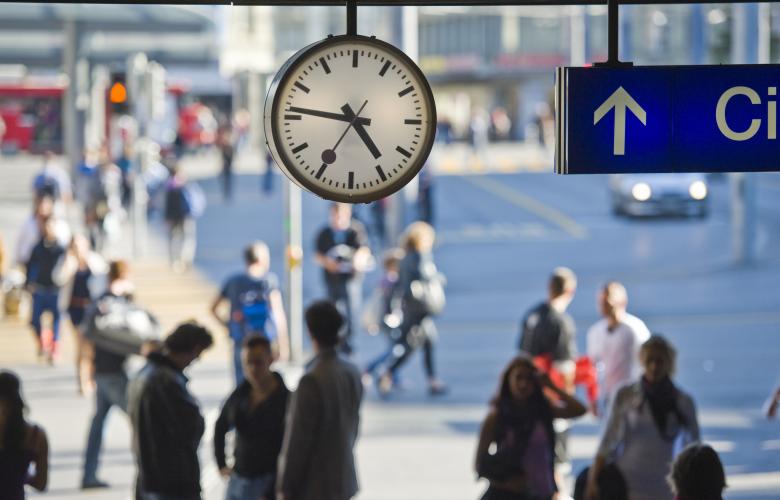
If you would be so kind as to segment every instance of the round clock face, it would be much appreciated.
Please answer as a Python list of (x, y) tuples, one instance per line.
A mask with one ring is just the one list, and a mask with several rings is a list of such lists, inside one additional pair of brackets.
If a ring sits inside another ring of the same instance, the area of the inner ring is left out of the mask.
[(345, 202), (368, 202), (382, 198), (398, 190), (416, 175), (427, 158), (434, 140), (436, 120), (435, 105), (429, 85), (419, 68), (404, 54), (391, 45), (373, 38), (358, 36), (339, 36), (329, 38), (305, 48), (291, 58), (275, 77), (266, 102), (265, 125), (269, 148), (277, 163), (294, 182), (326, 199)]

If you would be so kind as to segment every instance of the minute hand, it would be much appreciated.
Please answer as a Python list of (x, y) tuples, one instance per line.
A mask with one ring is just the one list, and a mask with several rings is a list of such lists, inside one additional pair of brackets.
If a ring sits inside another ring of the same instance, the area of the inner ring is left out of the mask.
[[(347, 122), (352, 121), (353, 116), (348, 116), (345, 114), (341, 114), (305, 108), (291, 106), (288, 111), (324, 118)], [(370, 118), (358, 117), (355, 122), (357, 124), (370, 126), (371, 122)]]
[[(362, 140), (375, 159), (381, 158), (381, 153), (363, 126), (356, 120), (353, 127), (358, 135)], [(350, 120), (356, 116), (349, 104), (346, 104), (340, 108)]]

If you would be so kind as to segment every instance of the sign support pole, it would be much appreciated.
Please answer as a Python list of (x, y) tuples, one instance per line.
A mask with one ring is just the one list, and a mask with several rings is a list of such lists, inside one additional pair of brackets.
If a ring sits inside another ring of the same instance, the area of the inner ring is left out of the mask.
[(619, 0), (608, 0), (608, 58), (606, 62), (593, 63), (597, 67), (628, 67), (633, 66), (633, 62), (621, 62), (619, 59)]

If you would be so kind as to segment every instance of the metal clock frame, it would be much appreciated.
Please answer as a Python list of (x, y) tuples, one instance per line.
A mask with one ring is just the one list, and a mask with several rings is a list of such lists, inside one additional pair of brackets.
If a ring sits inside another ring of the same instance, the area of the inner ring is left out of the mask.
[[(435, 140), (437, 117), (435, 100), (427, 79), (416, 63), (403, 52), (391, 44), (373, 37), (353, 34), (327, 36), (328, 37), (305, 47), (292, 56), (280, 69), (271, 84), (266, 100), (265, 115), (264, 119), (266, 132), (271, 131), (271, 136), (266, 135), (266, 143), (277, 165), (299, 186), (323, 198), (333, 201), (349, 203), (367, 203), (387, 197), (403, 188), (409, 181), (415, 177), (426, 163)], [(406, 171), (389, 186), (371, 194), (353, 195), (345, 195), (329, 192), (327, 197), (319, 192), (328, 187), (311, 180), (290, 166), (295, 164), (282, 148), (277, 148), (277, 141), (283, 141), (283, 135), (274, 119), (283, 109), (283, 98), (277, 91), (286, 85), (294, 73), (302, 64), (310, 54), (329, 45), (346, 43), (352, 43), (373, 45), (392, 54), (408, 67), (421, 83), (421, 91), (430, 104), (428, 121), (426, 125), (426, 139), (421, 145), (416, 161), (408, 166)], [(268, 113), (268, 102), (271, 98), (271, 109)]]

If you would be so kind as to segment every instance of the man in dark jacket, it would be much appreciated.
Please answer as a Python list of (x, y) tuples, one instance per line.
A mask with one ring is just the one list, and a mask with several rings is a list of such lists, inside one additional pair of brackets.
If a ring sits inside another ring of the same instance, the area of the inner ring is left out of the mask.
[[(253, 335), (244, 339), (241, 351), (241, 361), (245, 379), (229, 396), (222, 408), (214, 429), (214, 449), (216, 462), (223, 477), (229, 477), (226, 500), (264, 499), (273, 500), (278, 457), (281, 449), (284, 432), (284, 423), (289, 392), (280, 374), (270, 369), (273, 359), (271, 342), (263, 336)], [(225, 436), (229, 430), (235, 430), (234, 457), (233, 466), (228, 468), (225, 451)]]
[(133, 429), (132, 445), (138, 468), (137, 489), (137, 498), (144, 500), (191, 500), (200, 499), (200, 469), (197, 452), (204, 430), (204, 420), (200, 412), (199, 404), (187, 388), (188, 378), (183, 374), (184, 369), (197, 359), (214, 342), (211, 334), (203, 327), (194, 323), (183, 323), (165, 339), (163, 349), (148, 356), (148, 363), (130, 384), (128, 390), (128, 411)]
[(358, 484), (354, 458), (354, 446), (358, 436), (360, 407), (363, 391), (359, 370), (351, 363), (339, 357), (336, 351), (343, 317), (331, 302), (321, 301), (309, 306), (305, 315), (316, 356), (309, 364), (293, 396), (287, 415), (285, 434), (279, 461), (277, 487), (277, 500), (348, 500), (358, 492)]

